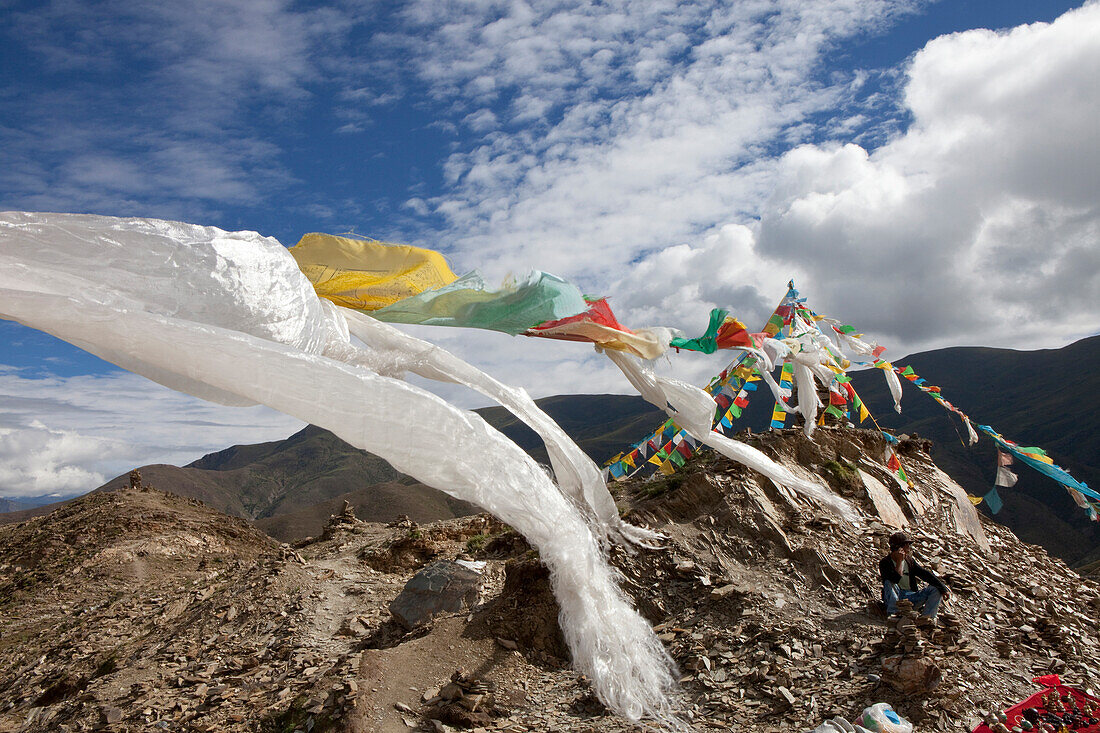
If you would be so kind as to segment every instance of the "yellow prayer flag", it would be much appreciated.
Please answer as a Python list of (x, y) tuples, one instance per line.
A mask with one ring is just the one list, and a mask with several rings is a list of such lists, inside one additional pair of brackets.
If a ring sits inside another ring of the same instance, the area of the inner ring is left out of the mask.
[(449, 284), (457, 279), (441, 253), (413, 246), (361, 240), (324, 234), (312, 233), (306, 235), (289, 251), (312, 284), (318, 295), (342, 306), (367, 311), (376, 310), (422, 292)]
[(869, 415), (869, 412), (861, 400), (860, 405), (860, 416), (859, 420), (861, 424)]
[(968, 498), (972, 503), (975, 506), (979, 505), (983, 500), (983, 497), (977, 497), (968, 495)]
[(661, 472), (665, 475), (670, 475), (675, 473), (675, 467), (670, 461), (666, 460), (661, 463), (659, 467)]

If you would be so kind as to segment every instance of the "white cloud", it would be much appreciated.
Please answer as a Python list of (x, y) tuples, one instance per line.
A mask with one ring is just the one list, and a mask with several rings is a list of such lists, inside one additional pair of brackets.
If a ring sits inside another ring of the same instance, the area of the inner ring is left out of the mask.
[(284, 0), (194, 0), (178, 3), (120, 0), (84, 4), (55, 0), (6, 15), (4, 42), (31, 54), (30, 64), (41, 64), (45, 74), (79, 75), (63, 87), (9, 75), (10, 94), (0, 97), (0, 112), (12, 125), (0, 128), (0, 191), (6, 192), (6, 208), (45, 210), (95, 210), (113, 214), (149, 214), (202, 219), (211, 217), (216, 206), (255, 203), (292, 180), (279, 161), (280, 150), (264, 140), (249, 122), (250, 115), (274, 116), (311, 98), (310, 86), (321, 80), (325, 42), (344, 38), (351, 21), (346, 13), (331, 9), (298, 10)]
[[(902, 70), (834, 70), (830, 53), (923, 4), (901, 0), (706, 4), (623, 0), (604, 3), (413, 0), (396, 10), (354, 6), (304, 11), (282, 0), (162, 4), (114, 1), (85, 6), (60, 1), (11, 24), (53, 69), (104, 72), (135, 58), (148, 62), (125, 89), (76, 85), (59, 92), (0, 90), (0, 110), (23, 110), (18, 127), (0, 126), (0, 174), (20, 207), (163, 215), (204, 222), (220, 204), (263, 204), (272, 190), (293, 185), (293, 173), (281, 168), (282, 151), (259, 135), (250, 116), (306, 114), (328, 83), (341, 131), (386, 134), (384, 107), (399, 104), (431, 112), (454, 151), (439, 164), (442, 189), (393, 192), (391, 217), (447, 218), (444, 229), (409, 229), (408, 239), (448, 250), (458, 271), (481, 266), (490, 280), (536, 267), (565, 275), (593, 294), (607, 294), (626, 325), (669, 325), (699, 334), (711, 307), (724, 306), (757, 328), (793, 276), (816, 307), (874, 333), (896, 354), (916, 347), (966, 343), (1054, 346), (1094, 330), (1098, 284), (1098, 46), (1097, 3), (1045, 24), (999, 32), (973, 31), (933, 40)], [(2, 372), (0, 429), (20, 432), (48, 458), (62, 445), (108, 463), (81, 462), (80, 470), (107, 476), (149, 460), (187, 461), (208, 450), (291, 432), (274, 418), (213, 408), (129, 377), (44, 382)], [(623, 378), (585, 345), (440, 329), (416, 331), (532, 394), (630, 391)], [(357, 191), (326, 202), (304, 195), (296, 206), (337, 230), (354, 229), (364, 205)], [(5, 447), (20, 481), (64, 484), (67, 463), (29, 463)], [(676, 356), (662, 367), (699, 383), (719, 369), (723, 358)], [(351, 21), (373, 14), (383, 20), (373, 35)], [(480, 398), (453, 392), (461, 404), (482, 404)], [(1, 445), (16, 446), (21, 436), (9, 431)], [(34, 402), (22, 413), (15, 398)]]
[[(450, 242), (461, 269), (483, 267), (492, 277), (534, 266), (578, 279), (587, 287), (608, 290), (625, 265), (671, 244), (693, 242), (732, 215), (755, 212), (765, 195), (774, 159), (767, 148), (813, 113), (835, 107), (850, 91), (851, 77), (822, 83), (817, 74), (824, 53), (841, 41), (877, 27), (917, 3), (837, 1), (817, 4), (751, 4), (720, 5), (624, 2), (576, 7), (567, 2), (538, 5), (456, 4), (441, 27), (422, 4), (411, 4), (408, 16), (425, 24), (409, 35), (417, 50), (415, 67), (437, 97), (462, 109), (470, 122), (491, 113), (503, 127), (453, 154), (444, 166), (451, 190), (432, 202), (451, 224), (438, 238)], [(473, 84), (496, 95), (467, 94)]]
[(101, 376), (27, 378), (12, 368), (0, 371), (0, 495), (12, 497), (57, 493), (78, 493), (90, 490), (135, 467), (155, 462), (183, 465), (211, 452), (233, 445), (283, 439), (302, 427), (304, 423), (266, 408), (229, 408), (207, 403), (160, 386), (138, 376), (122, 372)]
[(1008, 346), (1057, 346), (1097, 329), (1096, 309), (1081, 305), (1100, 299), (1100, 109), (1095, 79), (1100, 77), (1100, 4), (1092, 3), (1050, 22), (1023, 26), (1002, 32), (977, 30), (934, 39), (915, 56), (908, 70), (904, 99), (914, 118), (908, 131), (872, 153), (852, 144), (802, 147), (783, 157), (774, 195), (763, 211), (757, 248), (768, 263), (797, 267), (821, 307), (909, 348), (968, 343)]

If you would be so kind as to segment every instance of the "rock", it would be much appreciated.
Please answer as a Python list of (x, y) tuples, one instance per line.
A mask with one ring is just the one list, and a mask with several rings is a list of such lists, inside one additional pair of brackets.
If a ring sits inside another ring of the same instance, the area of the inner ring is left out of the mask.
[(738, 591), (736, 584), (727, 584), (712, 590), (709, 596), (713, 599), (721, 599), (736, 594)]
[(937, 688), (941, 683), (943, 676), (942, 671), (933, 660), (923, 657), (897, 655), (885, 658), (882, 663), (882, 680), (902, 694), (911, 695), (925, 694)]
[(458, 612), (470, 607), (477, 602), (482, 576), (475, 571), (451, 561), (439, 561), (429, 565), (415, 575), (406, 585), (400, 594), (389, 604), (389, 610), (402, 626), (410, 630), (426, 625), (440, 612)]
[(452, 701), (462, 697), (463, 695), (463, 690), (457, 683), (451, 682), (440, 689), (439, 696), (442, 699), (446, 701)]

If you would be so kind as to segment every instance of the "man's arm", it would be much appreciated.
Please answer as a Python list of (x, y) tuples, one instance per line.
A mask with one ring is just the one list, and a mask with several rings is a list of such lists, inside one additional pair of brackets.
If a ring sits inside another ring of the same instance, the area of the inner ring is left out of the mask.
[(916, 577), (937, 588), (943, 594), (947, 594), (949, 590), (942, 580), (938, 578), (935, 574), (921, 566), (914, 559), (909, 560), (911, 574)]
[(880, 560), (880, 578), (884, 581), (889, 581), (895, 584), (900, 583), (901, 577), (892, 559), (889, 555)]

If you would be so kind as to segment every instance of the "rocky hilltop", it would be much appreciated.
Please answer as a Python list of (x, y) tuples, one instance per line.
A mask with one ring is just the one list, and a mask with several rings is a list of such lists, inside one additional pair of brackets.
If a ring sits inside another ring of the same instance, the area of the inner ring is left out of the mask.
[[(522, 731), (633, 731), (604, 710), (569, 664), (545, 571), (521, 537), (485, 514), (430, 523), (359, 521), (351, 510), (334, 513), (321, 535), (292, 546), (277, 543), (246, 523), (134, 480), (132, 488), (92, 494), (24, 523), (0, 527), (0, 731), (388, 731), (468, 729)], [(1030, 678), (1053, 671), (1084, 689), (1100, 680), (1095, 616), (1100, 609), (1100, 587), (976, 513), (960, 487), (930, 461), (927, 441), (903, 440), (900, 450), (913, 486), (901, 487), (880, 462), (884, 446), (877, 432), (822, 428), (811, 442), (793, 430), (747, 438), (783, 464), (857, 505), (864, 520), (854, 527), (745, 468), (704, 452), (676, 475), (614, 485), (617, 500), (631, 520), (660, 530), (669, 538), (661, 551), (612, 552), (627, 591), (673, 655), (682, 673), (679, 707), (686, 725), (698, 730), (801, 731), (837, 714), (851, 718), (872, 702), (889, 701), (922, 732), (970, 729), (981, 713), (1017, 701), (1036, 689)], [(907, 612), (889, 620), (877, 611), (877, 565), (889, 533), (902, 526), (917, 539), (918, 554), (954, 589), (935, 628)]]

